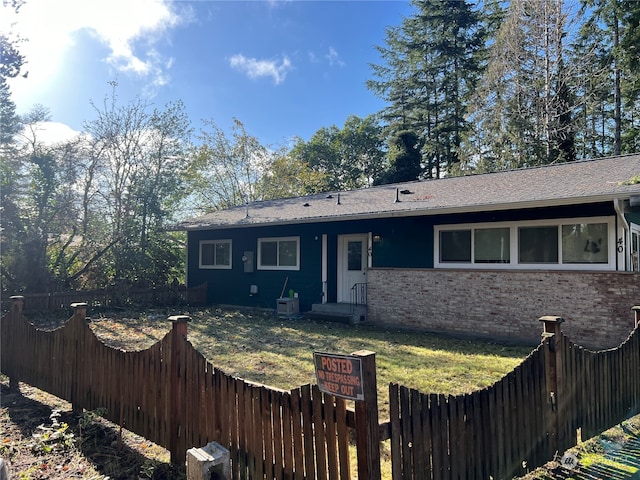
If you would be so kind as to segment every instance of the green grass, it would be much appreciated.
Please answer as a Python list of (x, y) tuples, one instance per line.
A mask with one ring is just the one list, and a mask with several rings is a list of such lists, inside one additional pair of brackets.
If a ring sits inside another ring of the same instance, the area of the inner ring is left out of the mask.
[(441, 335), (382, 329), (372, 326), (323, 323), (302, 319), (298, 320), (280, 319), (266, 313), (251, 313), (216, 309), (192, 312), (188, 337), (192, 344), (214, 365), (228, 373), (245, 379), (288, 390), (314, 381), (313, 351), (348, 354), (361, 350), (376, 352), (376, 370), (379, 401), (383, 405), (388, 397), (388, 383), (393, 382), (428, 393), (463, 394), (490, 386), (516, 367), (531, 351), (530, 347), (500, 345), (495, 343), (458, 339)]
[[(109, 345), (126, 350), (138, 350), (149, 347), (162, 338), (171, 328), (168, 316), (178, 314), (188, 314), (192, 320), (188, 325), (188, 339), (212, 364), (227, 373), (247, 380), (286, 390), (315, 382), (313, 351), (343, 354), (364, 350), (375, 351), (378, 396), (381, 412), (381, 419), (385, 418), (389, 383), (393, 382), (427, 393), (458, 395), (482, 389), (495, 383), (521, 363), (532, 350), (532, 346), (509, 346), (497, 343), (456, 338), (450, 336), (381, 328), (371, 325), (349, 325), (300, 319), (281, 319), (270, 311), (210, 308), (190, 311), (150, 310), (143, 312), (88, 312), (94, 333)], [(54, 328), (64, 322), (62, 318), (53, 321), (49, 315), (40, 319), (30, 319), (41, 327)]]

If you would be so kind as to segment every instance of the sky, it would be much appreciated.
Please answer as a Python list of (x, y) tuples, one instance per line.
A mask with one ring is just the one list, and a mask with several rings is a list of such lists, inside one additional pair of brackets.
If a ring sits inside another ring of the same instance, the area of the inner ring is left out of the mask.
[(18, 47), (27, 60), (22, 72), (27, 74), (10, 80), (11, 93), (19, 114), (25, 114), (37, 103), (48, 108), (57, 133), (82, 130), (82, 123), (96, 118), (95, 104), (99, 108), (112, 90), (110, 82), (117, 82), (117, 94), (121, 105), (140, 97), (162, 110), (169, 102), (182, 101), (196, 131), (203, 127), (202, 120), (211, 121), (228, 132), (234, 118), (243, 123), (246, 131), (266, 146), (288, 145), (297, 136), (307, 141), (318, 129), (334, 125), (341, 128), (350, 114), (361, 117), (378, 112), (386, 105), (366, 88), (365, 81), (374, 78), (369, 64), (382, 64), (375, 46), (385, 46), (385, 28), (399, 25), (412, 11), (407, 0), (279, 1), (257, 0), (253, 1), (77, 0), (27, 0), (16, 15), (8, 6), (0, 6), (0, 31), (19, 35), (24, 41)]

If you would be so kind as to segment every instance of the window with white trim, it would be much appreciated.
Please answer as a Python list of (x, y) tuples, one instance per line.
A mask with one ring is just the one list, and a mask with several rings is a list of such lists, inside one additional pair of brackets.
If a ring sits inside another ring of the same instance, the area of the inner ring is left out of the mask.
[(615, 245), (613, 216), (588, 218), (565, 219), (503, 223), (489, 223), (435, 226), (434, 266), (438, 268), (520, 268), (571, 269), (615, 269)]
[(300, 270), (300, 246), (299, 237), (279, 237), (275, 238), (258, 238), (258, 257), (257, 268), (265, 270)]
[(232, 269), (232, 241), (228, 239), (225, 240), (205, 240), (200, 242), (199, 267), (202, 269)]

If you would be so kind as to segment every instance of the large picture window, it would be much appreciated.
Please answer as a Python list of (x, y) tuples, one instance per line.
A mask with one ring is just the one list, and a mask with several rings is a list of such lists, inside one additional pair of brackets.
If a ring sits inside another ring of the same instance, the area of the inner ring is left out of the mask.
[(528, 221), (509, 223), (454, 225), (435, 226), (435, 259), (434, 263), (436, 267), (516, 268), (583, 269), (615, 269), (615, 254), (612, 250), (614, 229), (613, 219), (605, 217), (551, 221)]
[(608, 249), (607, 224), (593, 224), (577, 223), (577, 224), (562, 225), (562, 253), (564, 263), (586, 264), (599, 263), (606, 264), (608, 261)]
[(502, 228), (480, 228), (474, 229), (474, 258), (476, 263), (510, 263), (510, 229), (506, 227)]
[(558, 226), (533, 226), (531, 227), (518, 227), (519, 263), (558, 263), (559, 256), (558, 245)]
[(281, 238), (264, 238), (258, 239), (258, 269), (287, 270), (299, 270), (300, 266), (300, 260), (299, 237), (283, 237)]
[(231, 240), (208, 240), (206, 241), (201, 241), (200, 246), (199, 267), (205, 269), (232, 269), (232, 244)]

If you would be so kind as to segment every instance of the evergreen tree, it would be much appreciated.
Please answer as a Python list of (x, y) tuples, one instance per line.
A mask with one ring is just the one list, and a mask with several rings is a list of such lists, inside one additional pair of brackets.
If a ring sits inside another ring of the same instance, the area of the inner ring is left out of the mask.
[(634, 67), (637, 63), (638, 48), (634, 41), (638, 31), (636, 20), (640, 14), (636, 2), (612, 0), (585, 0), (583, 4), (583, 10), (586, 18), (573, 45), (571, 61), (578, 73), (574, 78), (579, 80), (576, 86), (580, 100), (580, 113), (575, 130), (580, 133), (578, 145), (585, 157), (595, 157), (635, 152), (639, 146), (637, 135), (640, 130), (638, 96), (640, 92), (640, 69)]
[(467, 100), (475, 88), (481, 70), (484, 45), (484, 33), (481, 14), (465, 1), (449, 0), (415, 0), (411, 2), (417, 12), (404, 20), (400, 28), (387, 30), (386, 48), (377, 47), (386, 65), (372, 67), (377, 79), (368, 82), (368, 87), (377, 95), (386, 100), (390, 104), (380, 114), (389, 124), (389, 133), (412, 131), (417, 133), (421, 139), (424, 174), (427, 178), (437, 177), (452, 170), (459, 162), (462, 141), (470, 127), (466, 119), (467, 111)]
[(21, 237), (20, 233), (23, 229), (24, 224), (21, 216), (20, 197), (23, 191), (22, 165), (18, 156), (16, 136), (21, 129), (21, 125), (17, 115), (15, 104), (11, 99), (10, 91), (5, 79), (0, 75), (0, 213), (1, 226), (0, 245), (0, 281), (5, 288), (10, 287), (16, 284), (16, 272), (14, 267), (19, 258), (21, 249), (20, 244)]
[(615, 82), (611, 66), (613, 62), (611, 38), (602, 27), (596, 17), (591, 16), (582, 25), (571, 47), (570, 63), (575, 66), (574, 87), (578, 99), (575, 119), (576, 145), (577, 155), (581, 158), (596, 158), (613, 154), (614, 136), (614, 91), (611, 87)]
[(414, 132), (408, 131), (400, 131), (390, 141), (389, 156), (390, 168), (376, 180), (376, 185), (404, 182), (417, 180), (422, 170), (421, 165), (421, 156), (420, 151), (422, 146), (418, 137)]
[(477, 143), (472, 150), (478, 154), (473, 160), (479, 170), (496, 170), (571, 160), (575, 158), (572, 121), (573, 101), (570, 89), (571, 70), (566, 67), (564, 59), (566, 49), (563, 42), (566, 32), (566, 17), (560, 1), (536, 0), (513, 0), (509, 5), (506, 16), (490, 49), (489, 64), (476, 100), (476, 107), (473, 118), (478, 125), (473, 141)]

